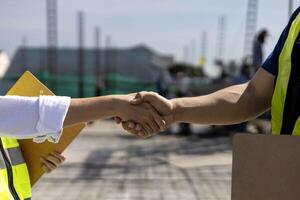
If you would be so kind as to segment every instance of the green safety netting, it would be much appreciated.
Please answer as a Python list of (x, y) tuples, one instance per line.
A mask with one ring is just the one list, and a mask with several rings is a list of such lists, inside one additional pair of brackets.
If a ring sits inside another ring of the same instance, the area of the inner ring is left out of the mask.
[[(53, 75), (47, 72), (39, 72), (33, 74), (57, 95), (61, 95), (73, 97), (79, 97), (79, 77), (75, 75), (61, 74), (57, 74)], [(107, 87), (101, 89), (101, 94), (105, 95), (110, 94), (125, 94), (144, 90), (151, 91), (156, 91), (156, 87), (155, 83), (146, 83), (142, 82), (130, 77), (126, 77), (119, 74), (108, 74), (105, 82)], [(84, 95), (86, 97), (96, 96), (96, 77), (93, 75), (87, 75), (83, 77)], [(11, 77), (6, 76), (3, 80), (12, 82), (17, 81), (18, 77), (9, 76)]]

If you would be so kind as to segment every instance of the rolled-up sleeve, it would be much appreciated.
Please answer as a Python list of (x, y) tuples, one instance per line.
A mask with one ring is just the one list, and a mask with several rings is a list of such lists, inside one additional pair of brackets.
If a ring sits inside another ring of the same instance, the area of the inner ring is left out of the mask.
[(36, 142), (42, 142), (48, 140), (51, 142), (58, 142), (60, 138), (63, 127), (63, 123), (65, 118), (71, 101), (70, 97), (54, 96), (25, 97), (16, 96), (0, 96), (0, 136), (11, 137), (19, 139), (32, 138)]

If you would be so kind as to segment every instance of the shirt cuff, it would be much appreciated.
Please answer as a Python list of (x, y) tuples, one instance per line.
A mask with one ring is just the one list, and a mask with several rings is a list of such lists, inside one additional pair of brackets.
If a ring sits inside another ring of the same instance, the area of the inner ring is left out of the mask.
[(63, 123), (67, 113), (70, 105), (71, 99), (70, 97), (54, 96), (40, 96), (39, 99), (39, 119), (36, 127), (37, 131), (41, 134), (34, 138), (33, 141), (39, 143), (43, 142), (46, 140), (50, 141), (48, 142), (58, 143), (59, 140), (62, 133), (63, 127)]

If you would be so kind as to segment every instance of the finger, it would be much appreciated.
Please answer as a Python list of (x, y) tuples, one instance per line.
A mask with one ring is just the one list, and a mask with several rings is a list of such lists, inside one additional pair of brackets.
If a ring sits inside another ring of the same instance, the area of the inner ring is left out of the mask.
[(45, 164), (43, 164), (42, 167), (43, 170), (47, 172), (45, 173), (51, 173), (54, 169), (51, 168)]
[(55, 169), (57, 168), (54, 164), (42, 157), (41, 158), (42, 164), (44, 164), (50, 171), (50, 172)]
[(145, 137), (149, 135), (148, 134), (146, 130), (139, 124), (139, 125), (141, 128), (139, 131), (135, 130), (136, 135), (135, 133), (135, 135), (142, 138), (147, 138)]
[(135, 129), (135, 125), (136, 126), (134, 122), (130, 121), (129, 120), (128, 127), (130, 129)]
[(128, 122), (122, 122), (121, 124), (123, 129), (125, 130), (129, 130), (128, 126)]
[(159, 128), (159, 130), (157, 132), (165, 130), (166, 126), (166, 123), (164, 119), (162, 118), (164, 117), (162, 117), (154, 111), (152, 114), (153, 115), (153, 119), (154, 119), (156, 123)]
[(63, 153), (56, 151), (52, 151), (54, 152), (49, 153), (56, 157), (61, 158), (59, 159), (65, 160), (66, 158), (61, 154)]
[(145, 131), (139, 131), (137, 134), (138, 136), (145, 139), (145, 138), (149, 137), (148, 133)]
[(152, 134), (156, 134), (162, 130), (164, 129), (164, 125), (163, 118), (156, 112), (154, 108), (150, 105), (150, 111), (149, 109), (150, 114), (148, 114), (148, 119), (150, 119), (150, 121), (148, 123), (150, 124), (153, 131)]
[(152, 133), (150, 134), (144, 134), (144, 137), (142, 138), (146, 139), (151, 137), (155, 135), (156, 135), (156, 133)]
[(50, 173), (52, 171), (43, 164), (41, 167), (44, 172), (46, 173)]
[(145, 132), (147, 135), (151, 135), (153, 131), (151, 128), (151, 127), (147, 121), (148, 121), (147, 119), (145, 123), (142, 123), (142, 126), (145, 131)]
[(55, 156), (49, 155), (46, 159), (47, 162), (52, 164), (56, 167), (58, 167), (62, 162), (61, 163), (60, 159), (56, 158)]
[(142, 130), (142, 126), (140, 124), (136, 124), (135, 130), (137, 131), (141, 131)]
[(153, 131), (148, 123), (143, 126), (145, 130), (146, 135), (151, 135)]
[(114, 117), (115, 122), (118, 124), (122, 123), (120, 122), (122, 121), (120, 117)]
[(53, 156), (57, 159), (59, 159), (60, 163), (64, 162), (66, 159), (63, 155), (55, 151), (53, 152), (52, 152), (49, 154)]
[(55, 167), (58, 167), (61, 163), (60, 159), (56, 158), (55, 156), (49, 155), (50, 156), (46, 157), (46, 161), (51, 163), (55, 165)]
[[(132, 134), (137, 135), (138, 131), (137, 131), (133, 128), (134, 129), (129, 128), (130, 124), (129, 122), (122, 122), (122, 126), (124, 130), (125, 130), (129, 133)], [(131, 122), (131, 123), (135, 124), (132, 122)]]
[(136, 94), (134, 98), (129, 102), (132, 104), (137, 105), (142, 103), (143, 101), (142, 95), (140, 92)]
[(149, 118), (145, 115), (141, 116), (143, 117), (138, 118), (137, 123), (138, 123), (142, 126), (142, 130), (143, 129), (145, 133), (150, 134), (154, 131), (152, 129), (151, 127), (148, 122), (149, 122)]
[(140, 92), (136, 94), (135, 101), (139, 102), (136, 104), (144, 103), (142, 102), (154, 103), (152, 102), (156, 99), (158, 99), (158, 94), (155, 92), (150, 92), (142, 91), (144, 92)]
[(165, 116), (164, 115), (163, 120), (165, 124), (165, 128), (168, 128), (173, 122), (174, 124), (174, 117), (171, 115), (166, 115), (168, 116)]
[(132, 129), (129, 128), (129, 123), (131, 122), (128, 121), (126, 122), (122, 122), (122, 126), (124, 130), (128, 131)]
[(148, 123), (151, 129), (152, 130), (151, 135), (155, 133), (158, 133), (160, 130), (160, 128), (157, 124), (154, 118), (153, 116), (152, 118), (153, 114), (148, 121)]
[(127, 130), (128, 133), (135, 135), (137, 135), (138, 131), (137, 131), (133, 129), (131, 130)]

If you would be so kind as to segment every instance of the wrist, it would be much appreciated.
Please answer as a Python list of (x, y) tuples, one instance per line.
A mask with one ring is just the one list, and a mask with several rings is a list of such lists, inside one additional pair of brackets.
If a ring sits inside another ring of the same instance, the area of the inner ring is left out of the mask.
[(170, 101), (172, 105), (171, 114), (174, 122), (180, 122), (181, 120), (180, 115), (181, 117), (180, 108), (180, 103), (179, 99), (171, 99)]
[(119, 116), (120, 118), (123, 114), (124, 108), (128, 102), (127, 95), (113, 95), (111, 96), (112, 112), (114, 116)]

